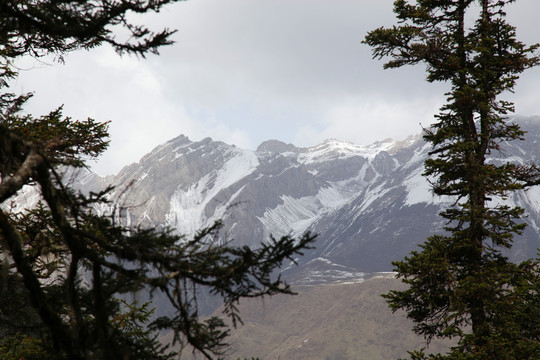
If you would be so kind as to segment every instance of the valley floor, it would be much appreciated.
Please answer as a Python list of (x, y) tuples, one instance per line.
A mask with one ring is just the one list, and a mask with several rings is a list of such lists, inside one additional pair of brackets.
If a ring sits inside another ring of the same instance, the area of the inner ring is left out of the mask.
[[(239, 309), (245, 324), (232, 331), (230, 339), (231, 349), (226, 358), (231, 359), (257, 357), (261, 359), (312, 360), (328, 360), (351, 359), (364, 360), (395, 359), (408, 357), (407, 350), (419, 349), (425, 346), (424, 340), (410, 331), (412, 324), (401, 312), (393, 314), (380, 295), (392, 289), (403, 288), (403, 284), (388, 273), (357, 283), (340, 283), (312, 286), (294, 287), (299, 294), (295, 296), (283, 295), (241, 302)], [(432, 342), (428, 350), (436, 352), (444, 351), (448, 345)]]

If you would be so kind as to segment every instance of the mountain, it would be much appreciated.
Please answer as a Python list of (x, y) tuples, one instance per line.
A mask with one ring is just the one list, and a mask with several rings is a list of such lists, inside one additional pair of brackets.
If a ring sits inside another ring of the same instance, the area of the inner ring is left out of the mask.
[[(297, 283), (314, 284), (336, 280), (361, 277), (366, 273), (392, 270), (391, 262), (404, 257), (428, 236), (441, 231), (443, 224), (437, 214), (444, 207), (452, 205), (453, 199), (444, 199), (431, 194), (427, 180), (423, 176), (423, 163), (430, 149), (419, 134), (400, 141), (386, 140), (363, 146), (332, 139), (312, 147), (302, 148), (275, 140), (264, 141), (254, 152), (207, 138), (200, 141), (192, 141), (181, 135), (157, 147), (138, 162), (125, 167), (118, 175), (105, 179), (117, 187), (112, 196), (115, 206), (98, 209), (104, 213), (116, 210), (115, 215), (128, 226), (152, 226), (173, 228), (179, 233), (190, 237), (199, 229), (221, 218), (225, 224), (222, 234), (222, 240), (234, 239), (235, 244), (254, 246), (269, 239), (287, 234), (297, 235), (309, 230), (319, 234), (315, 249), (298, 260), (300, 266), (286, 269), (287, 275)], [(525, 207), (528, 217), (523, 220), (530, 225), (523, 236), (519, 237), (509, 255), (516, 260), (534, 256), (540, 244), (540, 187), (510, 195), (504, 202)], [(504, 144), (503, 152), (492, 155), (491, 161), (498, 162), (507, 160), (519, 163), (540, 162), (540, 117), (516, 118), (528, 133), (525, 141)], [(88, 174), (79, 181), (80, 186), (97, 188), (107, 181), (92, 174)]]
[[(128, 226), (169, 228), (189, 238), (199, 229), (221, 218), (224, 224), (221, 240), (254, 247), (268, 239), (288, 234), (298, 235), (308, 230), (319, 234), (314, 249), (297, 259), (298, 266), (286, 265), (283, 276), (300, 294), (296, 297), (278, 296), (265, 299), (263, 303), (243, 300), (238, 306), (246, 325), (233, 331), (231, 358), (253, 356), (269, 359), (378, 359), (406, 356), (405, 350), (422, 347), (422, 340), (410, 332), (411, 323), (402, 316), (392, 316), (380, 294), (403, 285), (390, 274), (380, 275), (392, 270), (391, 261), (404, 258), (430, 235), (441, 232), (444, 224), (437, 214), (456, 200), (432, 196), (428, 182), (423, 176), (423, 163), (431, 149), (418, 134), (402, 141), (384, 140), (365, 147), (333, 139), (312, 147), (302, 148), (275, 140), (265, 141), (253, 152), (207, 138), (200, 141), (193, 141), (181, 135), (157, 147), (138, 162), (125, 167), (116, 176), (102, 177), (85, 170), (75, 173), (66, 170), (65, 180), (85, 192), (102, 189), (109, 184), (116, 186), (109, 204), (100, 206), (96, 211), (114, 216), (116, 221)], [(540, 245), (540, 186), (508, 196), (504, 203), (524, 207), (527, 216), (522, 220), (529, 224), (523, 235), (516, 238), (514, 248), (507, 254), (516, 261), (535, 256)], [(527, 133), (525, 141), (505, 143), (501, 152), (491, 154), (491, 162), (540, 163), (540, 117), (515, 118)], [(38, 200), (38, 192), (27, 186), (9, 206), (28, 208)], [(220, 305), (216, 298), (199, 294), (197, 298), (202, 314), (210, 314)], [(153, 298), (157, 313), (166, 313), (169, 307), (164, 299)]]

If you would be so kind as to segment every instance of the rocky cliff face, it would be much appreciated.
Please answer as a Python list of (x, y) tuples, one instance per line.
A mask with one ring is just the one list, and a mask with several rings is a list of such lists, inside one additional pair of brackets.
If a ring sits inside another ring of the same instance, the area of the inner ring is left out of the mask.
[[(223, 239), (233, 239), (238, 244), (253, 246), (268, 239), (270, 235), (277, 237), (288, 234), (298, 235), (309, 229), (319, 234), (316, 248), (300, 259), (300, 269), (294, 270), (297, 280), (310, 283), (327, 281), (336, 278), (358, 277), (362, 272), (391, 271), (391, 261), (403, 258), (429, 235), (440, 232), (443, 224), (437, 215), (442, 206), (449, 206), (453, 200), (440, 198), (431, 194), (427, 180), (422, 176), (423, 166), (429, 147), (418, 134), (400, 142), (386, 140), (367, 146), (360, 146), (332, 139), (310, 148), (300, 148), (274, 140), (265, 141), (253, 152), (207, 138), (195, 142), (182, 135), (156, 148), (137, 163), (127, 166), (114, 178), (104, 179), (88, 174), (79, 182), (81, 187), (97, 187), (109, 180), (117, 187), (113, 196), (119, 210), (116, 214), (126, 225), (168, 227), (188, 236), (219, 219), (224, 221)], [(515, 194), (504, 201), (526, 208), (528, 217), (523, 220), (531, 225), (516, 244), (510, 255), (517, 260), (534, 256), (540, 244), (540, 187)], [(523, 118), (518, 120), (527, 132), (526, 141), (504, 144), (504, 153), (491, 154), (491, 161), (510, 161), (519, 163), (540, 162), (540, 118)]]

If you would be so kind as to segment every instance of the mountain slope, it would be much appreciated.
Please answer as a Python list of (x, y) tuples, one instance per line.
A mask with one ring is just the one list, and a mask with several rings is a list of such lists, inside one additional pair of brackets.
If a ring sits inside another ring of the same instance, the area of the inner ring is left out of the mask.
[[(113, 180), (116, 216), (127, 225), (169, 227), (187, 236), (219, 219), (225, 223), (222, 235), (223, 240), (234, 239), (236, 244), (254, 246), (273, 235), (300, 234), (308, 229), (319, 234), (315, 249), (299, 260), (301, 267), (289, 273), (296, 281), (304, 283), (324, 282), (339, 277), (350, 278), (362, 273), (392, 270), (391, 261), (403, 258), (429, 235), (439, 232), (443, 225), (437, 214), (443, 206), (451, 206), (453, 199), (442, 199), (431, 194), (427, 180), (422, 175), (424, 161), (430, 149), (420, 136), (412, 136), (401, 142), (386, 140), (367, 146), (360, 146), (332, 139), (310, 148), (300, 148), (274, 140), (265, 141), (254, 152), (208, 139), (195, 142), (181, 135), (156, 148), (138, 163), (125, 167)], [(509, 196), (506, 202), (524, 207), (530, 216), (524, 220), (531, 225), (515, 246), (510, 255), (517, 260), (534, 256), (536, 248), (540, 247), (540, 190), (536, 188)], [(540, 162), (540, 118), (522, 118), (518, 121), (528, 133), (526, 141), (504, 144), (504, 154), (494, 154), (491, 161)], [(104, 212), (113, 211), (113, 207), (100, 209)]]
[[(338, 283), (315, 286), (295, 287), (299, 295), (291, 296), (281, 295), (262, 300), (251, 300), (241, 301), (239, 308), (245, 325), (233, 330), (229, 339), (231, 349), (226, 358), (231, 359), (257, 357), (268, 360), (273, 359), (309, 360), (342, 359), (375, 360), (405, 358), (408, 350), (419, 349), (426, 346), (422, 337), (417, 336), (411, 331), (412, 323), (400, 312), (393, 314), (380, 294), (392, 289), (403, 288), (403, 284), (388, 274), (357, 283)], [(443, 352), (447, 349), (448, 343), (435, 341), (430, 344), (429, 351)]]

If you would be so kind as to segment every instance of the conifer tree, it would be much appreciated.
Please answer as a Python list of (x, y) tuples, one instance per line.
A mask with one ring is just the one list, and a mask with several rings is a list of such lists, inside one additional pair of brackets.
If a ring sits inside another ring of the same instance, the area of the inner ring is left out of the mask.
[[(430, 181), (434, 194), (451, 198), (456, 202), (439, 215), (447, 221), (443, 232), (429, 237), (419, 251), (414, 251), (402, 261), (393, 263), (398, 275), (410, 287), (403, 291), (392, 291), (384, 296), (393, 310), (403, 309), (415, 323), (414, 331), (425, 336), (429, 342), (432, 338), (456, 338), (459, 342), (445, 355), (430, 356), (439, 359), (540, 359), (539, 304), (539, 265), (536, 259), (518, 265), (509, 261), (501, 252), (511, 247), (515, 236), (524, 232), (523, 209), (509, 206), (503, 201), (513, 192), (539, 183), (540, 174), (537, 166), (511, 163), (505, 160), (501, 147), (504, 142), (523, 139), (524, 133), (517, 124), (509, 120), (508, 115), (514, 111), (513, 103), (500, 99), (505, 92), (511, 92), (520, 73), (538, 64), (537, 45), (527, 46), (517, 40), (515, 28), (506, 22), (504, 8), (514, 0), (448, 0), (442, 1), (420, 0), (413, 2), (399, 0), (394, 2), (394, 9), (400, 24), (391, 28), (379, 28), (368, 33), (364, 42), (373, 47), (374, 58), (391, 58), (383, 67), (391, 68), (425, 63), (428, 82), (442, 81), (451, 84), (446, 103), (435, 117), (436, 121), (425, 131), (424, 139), (432, 145), (430, 157), (425, 163), (425, 175)], [(413, 352), (413, 359), (425, 359), (423, 352)]]
[[(86, 160), (100, 155), (108, 146), (107, 124), (90, 119), (77, 121), (63, 115), (61, 107), (43, 116), (37, 117), (20, 112), (32, 94), (17, 95), (9, 92), (9, 84), (17, 75), (16, 60), (22, 56), (42, 57), (49, 54), (60, 60), (69, 52), (109, 44), (120, 54), (145, 55), (171, 43), (169, 30), (153, 33), (144, 27), (130, 23), (130, 14), (157, 11), (172, 0), (1, 0), (0, 6), (0, 171), (0, 359), (171, 359), (176, 355), (157, 340), (160, 331), (171, 331), (177, 344), (190, 346), (207, 358), (221, 354), (226, 346), (227, 327), (221, 318), (200, 319), (197, 304), (197, 291), (202, 286), (224, 299), (225, 311), (235, 325), (240, 319), (236, 306), (240, 298), (291, 292), (289, 286), (274, 274), (283, 262), (296, 256), (313, 241), (314, 236), (307, 234), (297, 239), (288, 236), (271, 240), (257, 249), (233, 246), (229, 243), (217, 246), (213, 240), (221, 227), (219, 222), (198, 232), (192, 240), (165, 230), (125, 228), (116, 224), (113, 217), (96, 214), (95, 205), (107, 203), (110, 188), (98, 193), (85, 194), (72, 188), (63, 174), (69, 169), (85, 167)], [(154, 319), (150, 303), (127, 302), (128, 296), (141, 291), (166, 299), (173, 313)], [(17, 194), (31, 187), (41, 200), (35, 208), (19, 210), (12, 201)], [(125, 41), (118, 40), (114, 31), (121, 27), (128, 35)]]

